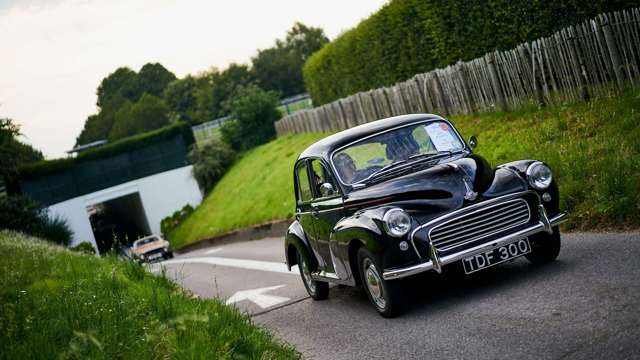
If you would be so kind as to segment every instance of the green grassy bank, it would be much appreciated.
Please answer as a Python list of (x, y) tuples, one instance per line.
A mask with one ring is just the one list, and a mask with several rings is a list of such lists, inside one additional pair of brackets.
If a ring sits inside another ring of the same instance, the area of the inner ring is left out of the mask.
[(151, 275), (139, 265), (110, 258), (99, 258), (72, 252), (17, 233), (0, 231), (0, 313), (0, 358), (12, 359), (49, 358), (107, 359), (196, 358), (223, 359), (276, 359), (299, 358), (299, 354), (285, 345), (277, 343), (267, 332), (254, 326), (247, 317), (218, 301), (193, 299), (180, 291), (174, 284), (164, 278)]
[[(476, 152), (484, 156), (494, 165), (517, 159), (540, 159), (550, 164), (560, 184), (562, 206), (571, 210), (572, 216), (566, 227), (587, 230), (637, 228), (640, 223), (640, 94), (638, 91), (619, 96), (577, 104), (466, 116), (456, 116), (451, 119), (466, 138), (475, 133), (480, 140)], [(178, 246), (235, 229), (272, 220), (290, 218), (294, 209), (292, 182), (292, 166), (295, 159), (306, 146), (325, 135), (319, 134), (287, 135), (253, 150), (237, 162), (207, 197), (193, 215), (169, 236), (173, 244)]]
[(293, 165), (298, 156), (307, 146), (325, 136), (321, 134), (302, 134), (281, 137), (269, 143), (250, 150), (241, 157), (208, 195), (194, 213), (170, 234), (169, 238), (173, 246), (180, 246), (210, 236), (218, 235), (232, 230), (273, 220), (291, 218), (295, 209), (293, 187)]

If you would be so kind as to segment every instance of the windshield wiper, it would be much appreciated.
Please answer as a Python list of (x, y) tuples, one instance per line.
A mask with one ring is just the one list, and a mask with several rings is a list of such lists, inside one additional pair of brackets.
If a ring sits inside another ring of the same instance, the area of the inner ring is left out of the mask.
[(444, 151), (439, 151), (435, 153), (428, 153), (416, 154), (409, 157), (408, 159), (418, 159), (420, 158), (433, 159), (450, 156), (457, 153), (461, 152), (463, 150), (457, 150), (453, 151), (449, 150), (442, 150)]
[(413, 165), (424, 160), (433, 160), (444, 157), (453, 155), (460, 152), (464, 150), (459, 150), (453, 151), (447, 150), (445, 151), (440, 151), (436, 153), (429, 153), (419, 154), (413, 155), (406, 159), (407, 160), (402, 160), (389, 164), (374, 172), (365, 178), (351, 185), (354, 186), (364, 186), (362, 185), (372, 182), (370, 181), (379, 176), (390, 172), (401, 165), (406, 165), (402, 168), (409, 168)]
[(370, 180), (379, 175), (399, 166), (407, 163), (407, 160), (401, 160), (387, 165), (377, 170), (365, 178), (351, 185), (360, 185), (368, 183)]

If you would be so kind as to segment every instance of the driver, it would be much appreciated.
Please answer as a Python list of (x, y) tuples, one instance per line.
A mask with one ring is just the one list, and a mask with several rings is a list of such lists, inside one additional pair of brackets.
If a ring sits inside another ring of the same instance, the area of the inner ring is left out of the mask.
[(340, 173), (342, 179), (345, 183), (350, 184), (355, 180), (356, 174), (356, 167), (354, 162), (352, 158), (348, 154), (344, 153), (339, 153), (334, 157), (334, 162)]
[(387, 142), (386, 151), (387, 158), (395, 162), (405, 160), (411, 156), (419, 153), (419, 146), (411, 136), (405, 136), (403, 137), (395, 138)]

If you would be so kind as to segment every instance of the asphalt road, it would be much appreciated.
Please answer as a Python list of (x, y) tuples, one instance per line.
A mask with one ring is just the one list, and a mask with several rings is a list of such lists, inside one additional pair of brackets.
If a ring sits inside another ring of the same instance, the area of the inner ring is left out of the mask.
[(230, 244), (182, 255), (164, 264), (167, 274), (200, 296), (217, 296), (251, 314), (255, 322), (272, 330), (282, 339), (296, 346), (309, 359), (421, 359), (433, 358), (538, 359), (640, 359), (640, 234), (589, 234), (576, 233), (563, 236), (563, 247), (559, 259), (550, 265), (532, 266), (523, 258), (469, 276), (456, 272), (441, 275), (429, 274), (405, 280), (407, 306), (404, 314), (395, 319), (383, 319), (373, 310), (361, 288), (332, 287), (329, 300), (317, 302), (308, 298), (297, 272), (288, 274), (283, 264), (282, 239), (268, 239)]

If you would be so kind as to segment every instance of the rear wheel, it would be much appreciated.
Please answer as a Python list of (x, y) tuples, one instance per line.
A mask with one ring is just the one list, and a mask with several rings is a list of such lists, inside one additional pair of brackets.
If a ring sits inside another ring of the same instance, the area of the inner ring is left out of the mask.
[(328, 283), (314, 280), (312, 279), (311, 274), (309, 263), (305, 256), (298, 252), (297, 253), (297, 261), (301, 276), (302, 280), (307, 291), (311, 298), (315, 300), (323, 300), (327, 298), (329, 293), (329, 287)]
[(382, 278), (382, 268), (376, 258), (363, 247), (358, 250), (358, 261), (360, 274), (365, 292), (380, 315), (384, 317), (393, 317), (397, 315), (401, 306), (400, 302), (401, 298), (400, 283), (392, 281), (387, 281)]
[(553, 227), (553, 234), (544, 233), (540, 233), (530, 237), (531, 252), (525, 256), (532, 264), (542, 264), (554, 261), (558, 256), (560, 251), (561, 245), (560, 233), (558, 227)]

